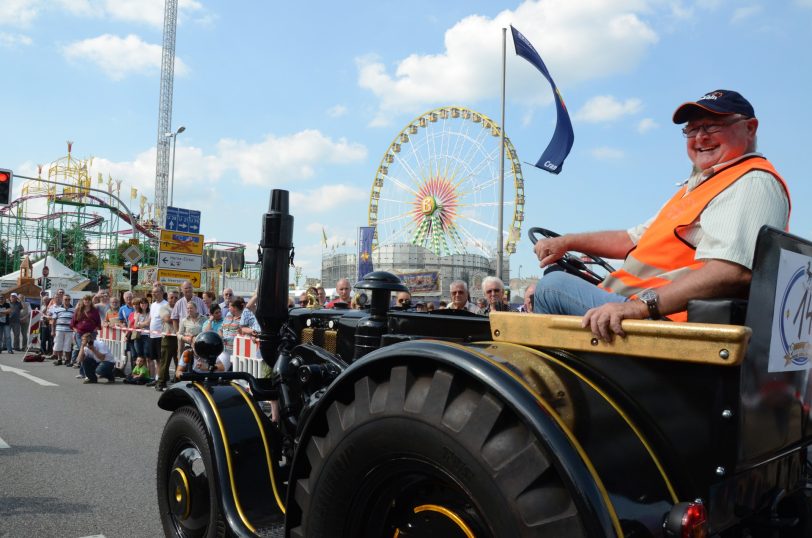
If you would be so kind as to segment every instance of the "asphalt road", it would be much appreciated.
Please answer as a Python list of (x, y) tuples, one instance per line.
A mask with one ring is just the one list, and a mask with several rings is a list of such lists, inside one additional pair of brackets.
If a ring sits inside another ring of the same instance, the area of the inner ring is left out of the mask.
[[(74, 377), (79, 370), (62, 366), (56, 367), (49, 362), (22, 363), (22, 354), (9, 355), (3, 352), (0, 356), (0, 538), (57, 537), (63, 538), (98, 537), (154, 537), (163, 535), (157, 511), (155, 467), (160, 436), (169, 414), (156, 406), (159, 393), (150, 388), (116, 383), (110, 386), (101, 381), (95, 385), (84, 385)], [(24, 370), (28, 374), (23, 375), (9, 368)]]

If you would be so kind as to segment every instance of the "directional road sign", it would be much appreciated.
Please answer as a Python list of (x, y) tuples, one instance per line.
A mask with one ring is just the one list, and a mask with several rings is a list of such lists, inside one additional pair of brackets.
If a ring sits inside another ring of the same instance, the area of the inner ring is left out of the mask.
[(201, 287), (201, 276), (200, 271), (184, 271), (165, 269), (158, 269), (158, 279), (162, 284), (178, 285), (188, 280), (195, 289)]
[(168, 269), (180, 271), (200, 271), (202, 267), (202, 256), (198, 255), (184, 254), (168, 251), (159, 253), (158, 262), (159, 269)]
[(143, 256), (143, 254), (139, 248), (134, 245), (130, 245), (122, 254), (123, 258), (130, 263), (135, 263), (139, 261)]
[(204, 240), (204, 235), (193, 233), (187, 233), (169, 230), (161, 230), (159, 252), (173, 252), (187, 254), (202, 255)]
[(185, 209), (168, 206), (166, 212), (166, 229), (170, 230), (196, 234), (199, 233), (201, 212), (196, 210)]

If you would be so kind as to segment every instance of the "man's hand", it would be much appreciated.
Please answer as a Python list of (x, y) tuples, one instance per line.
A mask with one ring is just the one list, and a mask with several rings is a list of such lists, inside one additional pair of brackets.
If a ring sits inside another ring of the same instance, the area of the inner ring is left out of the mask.
[(582, 320), (582, 328), (590, 327), (593, 336), (605, 341), (611, 342), (615, 334), (625, 338), (621, 323), (623, 319), (646, 319), (649, 315), (647, 306), (640, 301), (635, 300), (617, 303), (608, 303), (599, 307), (593, 308), (586, 312)]
[(568, 242), (565, 235), (559, 237), (539, 239), (534, 246), (534, 251), (540, 262), (540, 267), (543, 268), (557, 261), (563, 257), (569, 249)]

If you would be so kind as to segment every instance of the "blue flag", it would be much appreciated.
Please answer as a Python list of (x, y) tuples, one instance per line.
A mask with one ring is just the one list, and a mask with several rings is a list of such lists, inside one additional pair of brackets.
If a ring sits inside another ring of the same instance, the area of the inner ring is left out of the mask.
[(358, 243), (359, 247), (358, 252), (358, 281), (362, 280), (365, 275), (373, 271), (373, 264), (371, 254), (372, 250), (372, 246), (375, 228), (373, 227), (359, 227), (359, 239)]
[(527, 60), (541, 72), (551, 85), (556, 103), (557, 119), (555, 130), (551, 141), (535, 165), (539, 168), (554, 174), (560, 173), (564, 162), (572, 147), (574, 140), (574, 134), (570, 118), (562, 97), (540, 56), (527, 38), (511, 25), (511, 30), (516, 54)]

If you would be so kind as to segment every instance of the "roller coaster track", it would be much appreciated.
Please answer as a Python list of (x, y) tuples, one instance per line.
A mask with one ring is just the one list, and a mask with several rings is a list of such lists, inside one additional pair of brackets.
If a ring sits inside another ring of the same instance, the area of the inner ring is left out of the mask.
[[(132, 226), (148, 238), (155, 239), (156, 235), (153, 231), (134, 220), (133, 216), (123, 211), (119, 208), (111, 205), (99, 197), (92, 194), (81, 194), (82, 198), (93, 200), (96, 205), (109, 210), (115, 214), (121, 219)], [(34, 194), (20, 197), (14, 200), (7, 206), (0, 208), (0, 215), (5, 215), (9, 214), (10, 210), (24, 202), (40, 198), (50, 198), (54, 196), (46, 194)], [(41, 221), (54, 219), (64, 215), (77, 214), (73, 212), (62, 212), (36, 217), (26, 217), (27, 220)], [(80, 225), (81, 229), (87, 229), (98, 225), (105, 219), (101, 216), (94, 214), (94, 219)], [(71, 201), (79, 201), (73, 199), (78, 197), (70, 195), (68, 196), (57, 197), (57, 200), (61, 198)], [(120, 230), (116, 233), (123, 233), (130, 232), (133, 230)]]

